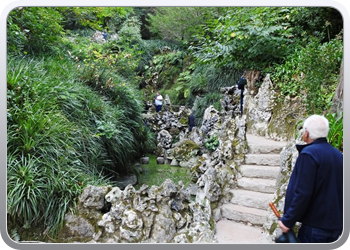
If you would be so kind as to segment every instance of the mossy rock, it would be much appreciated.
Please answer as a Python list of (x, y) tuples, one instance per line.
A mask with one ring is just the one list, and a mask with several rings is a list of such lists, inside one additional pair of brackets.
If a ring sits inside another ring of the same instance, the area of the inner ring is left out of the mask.
[(181, 117), (179, 121), (182, 125), (188, 125), (188, 117)]
[(190, 140), (186, 140), (182, 142), (178, 145), (178, 146), (174, 148), (173, 153), (174, 157), (179, 161), (187, 161), (193, 157), (195, 157), (200, 149), (200, 145), (199, 147), (197, 144)]

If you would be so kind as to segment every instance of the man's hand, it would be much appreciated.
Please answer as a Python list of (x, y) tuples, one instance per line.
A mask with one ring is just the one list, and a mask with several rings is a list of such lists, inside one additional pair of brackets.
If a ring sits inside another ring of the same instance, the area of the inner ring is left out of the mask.
[(285, 233), (289, 231), (289, 228), (285, 226), (282, 222), (282, 221), (279, 220), (278, 223), (279, 226), (284, 233)]

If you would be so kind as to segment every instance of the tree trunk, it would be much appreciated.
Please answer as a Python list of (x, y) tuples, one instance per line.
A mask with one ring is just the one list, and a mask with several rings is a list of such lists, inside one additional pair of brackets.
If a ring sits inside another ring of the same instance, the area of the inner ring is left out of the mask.
[(337, 113), (339, 115), (342, 111), (343, 113), (343, 84), (344, 86), (343, 71), (344, 73), (343, 59), (341, 65), (340, 70), (340, 74), (337, 88), (334, 96), (332, 102), (331, 112), (333, 113)]

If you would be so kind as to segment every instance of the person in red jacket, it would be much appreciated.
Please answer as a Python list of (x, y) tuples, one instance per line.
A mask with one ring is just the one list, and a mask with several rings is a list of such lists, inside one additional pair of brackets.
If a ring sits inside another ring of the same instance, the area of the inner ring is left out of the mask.
[(329, 130), (329, 122), (325, 117), (317, 115), (313, 115), (306, 119), (303, 125), (303, 139), (306, 144), (302, 145), (296, 145), (299, 155), (297, 159), (288, 185), (285, 199), (284, 212), (278, 223), (284, 233), (293, 228), (296, 222), (300, 222), (302, 224), (298, 232), (298, 238), (301, 243), (330, 243), (336, 241), (342, 233), (343, 229), (343, 154), (327, 142), (327, 138)]

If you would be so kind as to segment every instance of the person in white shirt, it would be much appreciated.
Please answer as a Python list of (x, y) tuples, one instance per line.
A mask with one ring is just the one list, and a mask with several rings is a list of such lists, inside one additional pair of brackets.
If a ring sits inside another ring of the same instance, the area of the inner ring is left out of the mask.
[(160, 110), (161, 111), (162, 106), (162, 102), (163, 98), (162, 95), (158, 94), (160, 93), (158, 91), (154, 98), (155, 102), (156, 110), (157, 114)]

